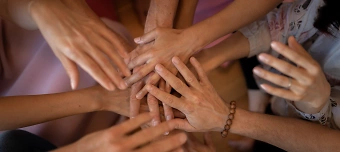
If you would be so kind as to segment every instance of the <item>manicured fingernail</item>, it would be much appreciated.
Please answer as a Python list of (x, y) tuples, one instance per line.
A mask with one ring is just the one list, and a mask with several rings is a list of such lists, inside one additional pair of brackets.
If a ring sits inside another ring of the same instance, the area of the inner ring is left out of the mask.
[(161, 65), (156, 65), (155, 69), (160, 72), (164, 70), (163, 69)]
[(172, 60), (174, 64), (178, 64), (179, 62), (179, 58), (178, 57), (174, 57)]
[(261, 76), (262, 76), (262, 74), (261, 70), (257, 69), (259, 68), (254, 68), (253, 71), (256, 75)]
[(268, 59), (265, 54), (260, 54), (259, 56), (259, 60), (260, 60), (264, 62), (268, 62)]
[(136, 43), (140, 43), (141, 42), (141, 38), (139, 37), (135, 38), (134, 39), (135, 44)]

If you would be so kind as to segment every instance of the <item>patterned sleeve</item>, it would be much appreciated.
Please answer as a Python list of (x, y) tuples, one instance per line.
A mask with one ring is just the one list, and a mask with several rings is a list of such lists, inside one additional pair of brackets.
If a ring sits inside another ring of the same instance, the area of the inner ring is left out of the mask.
[(259, 54), (263, 52), (266, 52), (270, 50), (270, 46), (271, 38), (267, 20), (266, 19), (262, 19), (255, 22), (239, 30), (244, 36), (248, 39), (250, 47), (250, 52), (248, 56), (249, 57)]
[(320, 123), (322, 125), (327, 126), (334, 129), (340, 130), (340, 87), (338, 86), (334, 87), (332, 87), (331, 91), (331, 95), (326, 103), (320, 112), (313, 114), (308, 114), (303, 112), (298, 109), (292, 104), (291, 104), (294, 108), (301, 118), (311, 121)]

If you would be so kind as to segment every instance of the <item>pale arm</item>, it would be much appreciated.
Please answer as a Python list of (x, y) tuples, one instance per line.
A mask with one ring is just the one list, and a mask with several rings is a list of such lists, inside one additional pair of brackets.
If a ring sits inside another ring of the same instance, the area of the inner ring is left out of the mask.
[(175, 19), (174, 27), (177, 29), (182, 29), (190, 27), (193, 23), (193, 21), (198, 0), (179, 0), (179, 2)]
[(308, 151), (337, 151), (340, 147), (338, 143), (340, 139), (340, 132), (336, 130), (333, 130), (323, 126), (309, 122), (297, 119), (262, 114), (246, 111), (242, 109), (238, 108), (231, 128), (231, 132), (237, 134), (249, 137), (269, 143), (288, 151), (299, 151), (303, 152)]

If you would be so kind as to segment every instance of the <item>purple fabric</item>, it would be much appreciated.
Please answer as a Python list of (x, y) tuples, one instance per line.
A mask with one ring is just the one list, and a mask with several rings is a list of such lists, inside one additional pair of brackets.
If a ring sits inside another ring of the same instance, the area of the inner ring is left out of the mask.
[[(68, 77), (63, 67), (50, 48), (39, 31), (28, 31), (6, 22), (0, 21), (0, 92), (1, 96), (29, 95), (46, 94), (71, 91), (70, 82)], [(91, 132), (111, 126), (118, 118), (117, 114), (106, 112), (102, 112), (98, 113), (93, 113), (74, 116), (60, 119), (46, 123), (24, 128), (26, 130), (43, 137), (58, 146), (64, 145), (74, 141), (81, 137), (85, 134)], [(80, 76), (79, 89), (95, 85), (96, 83), (89, 75), (80, 68), (79, 67)], [(127, 31), (123, 26), (118, 23), (107, 20), (104, 21), (108, 24), (108, 26), (128, 40), (132, 40)], [(94, 121), (97, 123), (90, 123)]]

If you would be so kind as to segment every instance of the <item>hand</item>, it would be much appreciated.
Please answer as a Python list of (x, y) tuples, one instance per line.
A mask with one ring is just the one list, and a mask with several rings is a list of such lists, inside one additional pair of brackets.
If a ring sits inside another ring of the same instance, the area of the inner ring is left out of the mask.
[[(177, 70), (171, 63), (171, 57), (177, 56), (181, 58), (185, 63), (190, 56), (194, 53), (192, 48), (189, 47), (193, 44), (188, 42), (187, 38), (191, 40), (190, 35), (184, 34), (183, 30), (168, 29), (162, 28), (158, 28), (138, 38), (135, 38), (135, 42), (138, 44), (154, 43), (151, 45), (141, 46), (131, 52), (131, 54), (138, 54), (138, 56), (134, 58), (129, 62), (128, 67), (131, 69), (140, 66), (142, 66), (140, 70), (129, 77), (125, 80), (128, 85), (131, 85), (136, 82), (140, 80), (153, 71), (156, 64), (162, 64), (174, 74), (176, 74)], [(155, 84), (159, 82), (160, 78), (158, 74), (155, 74), (149, 78), (146, 83), (149, 84)], [(148, 93), (145, 87), (137, 94), (137, 98), (141, 99)]]
[[(128, 58), (128, 51), (130, 46), (126, 43), (124, 39), (107, 27), (94, 13), (87, 5), (84, 0), (71, 1), (67, 0), (45, 0), (43, 1), (33, 1), (30, 6), (30, 11), (33, 18), (43, 35), (55, 54), (59, 59), (63, 65), (67, 73), (71, 80), (71, 85), (74, 90), (77, 87), (79, 79), (77, 65), (78, 65), (91, 75), (95, 80), (105, 88), (112, 91), (117, 87), (120, 89), (126, 89), (127, 87), (119, 74), (121, 72), (126, 76), (130, 76), (130, 72), (127, 66), (124, 62), (123, 58)], [(121, 71), (116, 71), (115, 65), (120, 70)]]
[(261, 87), (267, 92), (273, 95), (297, 102), (303, 102), (314, 108), (321, 110), (321, 109), (326, 102), (330, 94), (330, 86), (320, 66), (305, 50), (295, 39), (294, 37), (290, 37), (288, 41), (288, 46), (278, 42), (274, 42), (271, 44), (273, 49), (297, 65), (297, 66), (291, 64), (287, 62), (267, 54), (261, 54), (259, 57), (260, 61), (276, 69), (286, 76), (275, 74), (258, 67), (254, 68), (254, 73), (260, 77), (273, 83), (284, 88), (280, 88), (276, 87), (266, 84), (262, 84)]
[(182, 112), (186, 115), (186, 119), (175, 119), (179, 125), (178, 124), (177, 129), (185, 130), (190, 132), (197, 131), (195, 132), (218, 131), (222, 131), (228, 116), (229, 112), (228, 108), (212, 86), (202, 68), (198, 62), (194, 57), (189, 60), (194, 67), (199, 77), (199, 80), (196, 79), (194, 75), (185, 65), (178, 57), (174, 57), (172, 61), (176, 68), (177, 68), (188, 84), (188, 86), (163, 66), (159, 64), (155, 68), (157, 73), (179, 93), (183, 96), (178, 98), (170, 94), (163, 91), (152, 85), (148, 84), (146, 88), (147, 88), (148, 92), (154, 96), (161, 101), (178, 110)]
[(75, 143), (57, 150), (55, 151), (70, 151), (93, 152), (93, 151), (100, 152), (104, 152), (108, 151), (117, 152), (129, 151), (134, 152), (145, 152), (154, 151), (165, 152), (177, 149), (186, 142), (187, 138), (185, 134), (183, 133), (178, 134), (158, 140), (156, 140), (166, 132), (173, 130), (176, 124), (169, 122), (163, 123), (155, 127), (133, 132), (137, 129), (143, 124), (150, 120), (151, 118), (150, 114), (145, 113), (132, 120), (129, 120), (121, 124), (102, 131), (96, 132), (88, 135), (81, 139)]
[(211, 138), (211, 134), (210, 132), (206, 132), (205, 134), (204, 132), (204, 143), (202, 143), (191, 133), (187, 133), (188, 138), (187, 142), (183, 147), (185, 152), (216, 152), (216, 149), (213, 142)]

